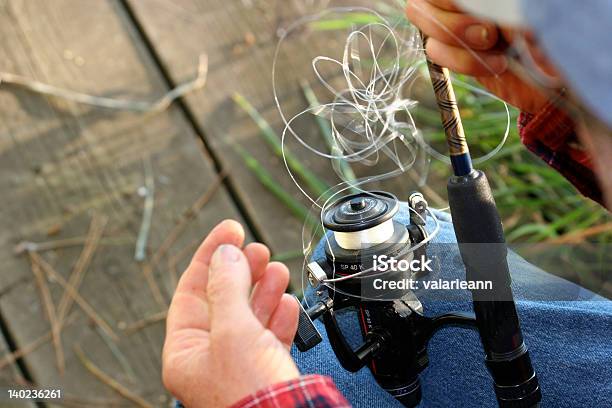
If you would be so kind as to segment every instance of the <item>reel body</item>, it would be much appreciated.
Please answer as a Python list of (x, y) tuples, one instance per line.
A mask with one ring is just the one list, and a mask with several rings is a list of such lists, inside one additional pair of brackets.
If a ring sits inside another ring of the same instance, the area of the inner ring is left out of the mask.
[[(427, 344), (434, 331), (446, 324), (475, 326), (475, 319), (470, 315), (454, 313), (432, 318), (424, 317), (422, 304), (410, 289), (385, 290), (378, 296), (367, 289), (383, 276), (373, 265), (373, 259), (384, 255), (398, 260), (409, 261), (426, 258), (427, 232), (425, 228), (428, 205), (420, 193), (413, 193), (408, 200), (411, 217), (409, 224), (401, 223), (395, 216), (400, 208), (396, 196), (383, 192), (369, 192), (347, 196), (334, 203), (322, 217), (326, 228), (324, 255), (311, 259), (307, 267), (310, 284), (317, 290), (319, 300), (307, 310), (302, 309), (295, 343), (300, 351), (305, 351), (315, 346), (322, 339), (312, 321), (319, 318), (323, 321), (332, 349), (344, 369), (354, 372), (367, 365), (378, 383), (404, 405), (410, 407), (417, 406), (421, 399), (419, 375), (428, 365)], [(350, 345), (338, 324), (337, 313), (348, 308), (356, 309), (364, 343), (355, 348)], [(384, 280), (395, 281), (414, 279), (421, 276), (423, 272), (403, 271), (384, 272)]]

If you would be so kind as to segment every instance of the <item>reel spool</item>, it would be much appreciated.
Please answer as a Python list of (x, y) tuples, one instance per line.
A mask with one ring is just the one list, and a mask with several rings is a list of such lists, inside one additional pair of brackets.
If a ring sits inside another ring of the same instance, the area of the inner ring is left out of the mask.
[[(406, 226), (395, 218), (399, 210), (399, 200), (391, 193), (377, 192), (364, 192), (343, 197), (331, 205), (326, 211), (323, 217), (323, 224), (327, 231), (326, 237), (325, 256), (327, 263), (325, 278), (333, 281), (325, 283), (329, 288), (357, 297), (364, 297), (364, 289), (373, 288), (373, 280), (381, 277), (381, 273), (374, 270), (373, 260), (375, 256), (385, 255), (397, 259), (411, 261), (416, 255), (409, 249), (426, 237), (425, 229), (415, 225)], [(393, 280), (415, 278), (408, 272), (385, 272), (384, 278)], [(384, 297), (395, 299), (402, 297), (403, 293), (392, 293), (386, 292), (380, 294), (382, 300)], [(426, 205), (419, 216), (425, 221)], [(376, 299), (376, 293), (369, 293), (365, 298)], [(313, 269), (314, 265), (310, 263), (308, 270)], [(353, 274), (360, 274), (352, 279)], [(333, 280), (340, 277), (340, 281)]]
[[(401, 298), (407, 291), (388, 291), (377, 293), (367, 289), (374, 287), (374, 280), (383, 277), (387, 280), (413, 279), (423, 274), (397, 271), (383, 272), (375, 271), (373, 260), (382, 255), (398, 260), (411, 261), (416, 258), (426, 259), (426, 245), (419, 245), (427, 236), (425, 225), (427, 215), (427, 204), (421, 193), (413, 193), (409, 201), (411, 220), (408, 225), (398, 220), (399, 201), (392, 193), (378, 191), (355, 194), (343, 197), (332, 204), (323, 215), (323, 224), (326, 229), (325, 244), (325, 262), (312, 262), (307, 265), (307, 271), (310, 284), (314, 287), (324, 284), (329, 289), (350, 296), (372, 300), (392, 300)], [(416, 246), (417, 250), (410, 250)]]
[(391, 241), (394, 234), (401, 230), (400, 234), (405, 232), (405, 228), (393, 220), (393, 216), (399, 211), (399, 204), (397, 198), (390, 193), (382, 192), (372, 192), (370, 193), (360, 193), (343, 197), (330, 206), (324, 215), (323, 220), (324, 227), (331, 231), (337, 245), (344, 250), (358, 250)]

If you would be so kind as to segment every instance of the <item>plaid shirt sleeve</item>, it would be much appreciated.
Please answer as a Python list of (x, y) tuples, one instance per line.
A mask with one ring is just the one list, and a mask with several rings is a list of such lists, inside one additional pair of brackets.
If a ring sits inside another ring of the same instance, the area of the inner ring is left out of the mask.
[(603, 205), (603, 195), (596, 179), (590, 157), (577, 138), (573, 121), (562, 111), (557, 108), (552, 104), (547, 104), (538, 114), (521, 113), (518, 122), (519, 134), (524, 145), (567, 179), (584, 195)]
[(307, 375), (291, 381), (275, 384), (246, 397), (234, 404), (231, 408), (350, 408), (350, 405), (338, 390), (330, 377), (315, 375)]

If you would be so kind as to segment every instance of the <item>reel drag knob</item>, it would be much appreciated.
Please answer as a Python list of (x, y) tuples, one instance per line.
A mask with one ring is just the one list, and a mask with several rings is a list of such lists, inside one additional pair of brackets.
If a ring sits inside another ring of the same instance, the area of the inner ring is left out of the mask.
[(389, 241), (394, 233), (393, 218), (399, 209), (399, 202), (395, 196), (386, 192), (363, 192), (344, 197), (332, 204), (326, 211), (323, 218), (324, 227), (332, 232), (335, 240), (339, 247), (345, 250), (359, 250)]

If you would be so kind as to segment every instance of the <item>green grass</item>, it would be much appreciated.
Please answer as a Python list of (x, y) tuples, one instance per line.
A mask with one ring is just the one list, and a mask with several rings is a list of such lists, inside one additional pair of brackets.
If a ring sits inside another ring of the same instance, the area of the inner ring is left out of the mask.
[(274, 178), (257, 159), (250, 154), (244, 149), (238, 145), (232, 145), (232, 146), (236, 152), (242, 159), (245, 165), (264, 187), (284, 205), (290, 210), (293, 215), (299, 219), (303, 220), (307, 220), (308, 209), (299, 201), (294, 198), (290, 193), (286, 192)]
[[(261, 136), (270, 147), (274, 154), (282, 158), (283, 150), (280, 137), (269, 124), (252, 105), (241, 94), (235, 94), (233, 98), (235, 103), (247, 113), (259, 127)], [(319, 178), (319, 177), (301, 163), (298, 158), (293, 155), (286, 147), (284, 151), (285, 160), (289, 168), (301, 178), (312, 191), (316, 197), (324, 195), (330, 186)]]

